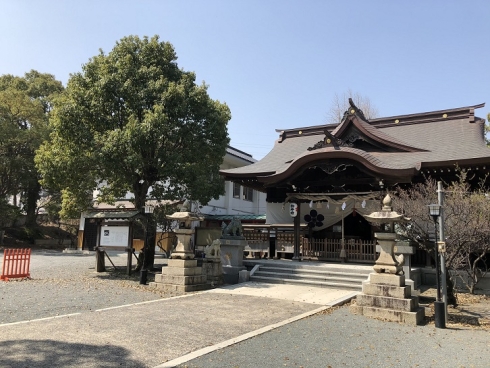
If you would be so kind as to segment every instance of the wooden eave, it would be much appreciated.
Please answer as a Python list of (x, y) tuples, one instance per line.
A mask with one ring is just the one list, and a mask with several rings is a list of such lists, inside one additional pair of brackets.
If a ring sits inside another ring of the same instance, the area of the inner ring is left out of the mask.
[[(449, 168), (453, 169), (457, 167), (464, 168), (474, 168), (478, 169), (481, 168), (490, 170), (490, 157), (481, 157), (479, 158), (466, 159), (456, 160), (440, 161), (434, 162), (422, 162), (420, 169), (422, 171), (426, 169), (430, 170), (431, 169), (445, 169)], [(490, 154), (490, 147), (489, 152)]]
[(275, 183), (282, 182), (295, 173), (308, 165), (316, 162), (320, 160), (339, 159), (345, 159), (352, 160), (360, 164), (375, 175), (383, 177), (413, 177), (418, 171), (417, 167), (401, 169), (380, 167), (376, 163), (376, 159), (367, 153), (360, 155), (350, 151), (344, 150), (333, 150), (319, 149), (312, 153), (300, 157), (292, 162), (287, 169), (280, 173), (272, 175), (260, 177), (256, 177), (258, 181), (262, 182), (267, 186), (273, 185)]

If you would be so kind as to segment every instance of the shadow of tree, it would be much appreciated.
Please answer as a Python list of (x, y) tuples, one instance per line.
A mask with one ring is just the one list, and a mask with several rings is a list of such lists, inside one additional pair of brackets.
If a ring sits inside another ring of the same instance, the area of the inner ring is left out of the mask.
[(124, 367), (144, 367), (148, 366), (142, 362), (129, 358), (130, 351), (122, 347), (111, 345), (93, 345), (78, 343), (70, 343), (51, 340), (9, 340), (0, 343), (0, 366), (5, 368), (60, 367), (94, 367), (101, 368)]

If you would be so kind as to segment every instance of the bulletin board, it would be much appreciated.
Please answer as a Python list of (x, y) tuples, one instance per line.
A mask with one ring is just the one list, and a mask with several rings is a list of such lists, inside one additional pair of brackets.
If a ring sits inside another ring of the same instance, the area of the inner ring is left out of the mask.
[(129, 243), (129, 226), (101, 226), (100, 231), (100, 246), (111, 247), (127, 247)]

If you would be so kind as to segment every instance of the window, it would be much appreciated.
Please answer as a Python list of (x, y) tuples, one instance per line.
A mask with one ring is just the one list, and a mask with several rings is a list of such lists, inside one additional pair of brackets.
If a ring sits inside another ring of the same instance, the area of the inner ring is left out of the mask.
[(233, 183), (233, 197), (236, 198), (240, 198), (241, 187), (240, 184), (236, 183)]
[(243, 199), (249, 201), (253, 201), (253, 189), (251, 188), (243, 187)]

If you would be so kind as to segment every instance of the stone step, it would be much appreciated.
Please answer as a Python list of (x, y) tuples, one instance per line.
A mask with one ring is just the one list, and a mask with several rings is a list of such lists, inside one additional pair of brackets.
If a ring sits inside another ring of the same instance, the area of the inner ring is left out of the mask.
[(394, 298), (385, 296), (369, 295), (362, 293), (357, 296), (356, 301), (357, 306), (364, 306), (382, 308), (394, 310), (405, 311), (409, 312), (414, 310), (419, 307), (419, 300), (417, 296), (412, 296), (408, 298)]
[(265, 266), (260, 266), (259, 270), (262, 272), (268, 272), (282, 274), (299, 274), (307, 276), (308, 275), (323, 275), (327, 277), (338, 277), (336, 276), (353, 278), (363, 280), (367, 279), (369, 275), (369, 272), (365, 273), (351, 272), (351, 270), (325, 269), (296, 268), (273, 267)]
[(256, 265), (259, 265), (262, 270), (266, 269), (283, 270), (286, 272), (295, 272), (299, 270), (306, 272), (325, 272), (340, 273), (344, 274), (346, 273), (368, 275), (373, 272), (373, 268), (370, 266), (357, 266), (341, 265), (333, 265), (329, 266), (328, 264), (311, 265), (307, 265), (299, 263), (292, 263), (288, 264), (284, 263), (277, 264), (269, 263), (262, 263), (251, 260), (244, 260), (243, 263), (246, 267), (252, 268)]
[(425, 316), (425, 310), (423, 307), (419, 307), (412, 311), (407, 311), (395, 310), (377, 307), (362, 306), (355, 304), (351, 304), (349, 308), (351, 313), (373, 318), (390, 321), (404, 323), (412, 325), (417, 325), (421, 324), (424, 320)]
[(297, 272), (293, 273), (275, 272), (263, 271), (260, 269), (254, 273), (254, 276), (277, 277), (287, 279), (298, 279), (316, 281), (323, 281), (338, 282), (353, 283), (357, 284), (361, 288), (362, 286), (362, 281), (366, 280), (368, 276), (362, 275), (357, 275), (337, 273), (309, 273)]
[(206, 290), (210, 288), (211, 287), (207, 283), (190, 285), (185, 285), (167, 284), (156, 282), (150, 282), (149, 287), (157, 289), (162, 290), (165, 292), (170, 292), (181, 293), (199, 291)]
[(256, 276), (256, 272), (254, 275), (250, 277), (250, 281), (258, 282), (271, 283), (286, 284), (307, 285), (319, 287), (331, 288), (342, 289), (361, 290), (362, 288), (360, 283), (352, 283), (329, 281), (318, 281), (306, 279), (283, 278), (283, 277)]

